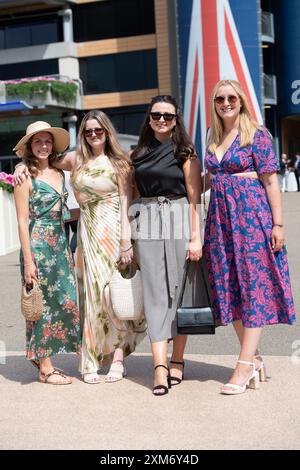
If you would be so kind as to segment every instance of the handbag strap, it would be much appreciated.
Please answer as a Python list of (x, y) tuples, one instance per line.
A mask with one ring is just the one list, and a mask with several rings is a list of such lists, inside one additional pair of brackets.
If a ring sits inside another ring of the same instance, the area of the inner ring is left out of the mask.
[[(188, 273), (190, 267), (191, 261), (192, 260), (188, 259), (185, 264), (184, 270), (184, 274), (181, 289), (179, 296), (177, 307), (177, 308), (181, 308), (182, 306), (183, 298), (187, 279)], [(202, 273), (202, 277), (207, 297), (207, 299), (210, 299), (210, 295), (208, 290), (208, 286), (206, 280), (202, 262), (200, 259), (199, 264), (200, 262), (200, 268)]]

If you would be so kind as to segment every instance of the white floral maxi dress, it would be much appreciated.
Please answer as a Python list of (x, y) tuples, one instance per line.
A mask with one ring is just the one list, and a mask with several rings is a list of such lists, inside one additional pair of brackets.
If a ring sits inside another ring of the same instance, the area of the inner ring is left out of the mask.
[(80, 367), (81, 374), (97, 371), (103, 363), (109, 363), (112, 359), (115, 348), (123, 347), (126, 356), (130, 354), (145, 335), (145, 333), (136, 333), (132, 330), (145, 331), (143, 322), (121, 322), (104, 311), (102, 304), (103, 288), (110, 278), (115, 269), (115, 263), (119, 258), (121, 226), (120, 219), (120, 200), (118, 191), (117, 178), (108, 156), (101, 156), (89, 162), (77, 176), (73, 186), (80, 205), (79, 244), (82, 250), (83, 260), (83, 278), (78, 280), (84, 284), (78, 288), (82, 296), (80, 300), (82, 320), (82, 351)]

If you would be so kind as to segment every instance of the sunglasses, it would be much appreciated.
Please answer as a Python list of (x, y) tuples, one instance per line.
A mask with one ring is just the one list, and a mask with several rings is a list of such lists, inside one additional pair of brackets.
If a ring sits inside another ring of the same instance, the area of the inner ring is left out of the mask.
[(153, 120), (158, 121), (163, 117), (163, 119), (167, 122), (171, 122), (176, 116), (176, 114), (169, 113), (167, 112), (163, 113), (155, 112), (150, 112), (150, 115)]
[[(229, 104), (235, 104), (239, 98), (238, 96), (234, 95), (229, 95), (227, 98)], [(226, 97), (222, 96), (216, 96), (214, 100), (218, 105), (222, 105), (225, 101)]]
[(88, 137), (92, 137), (92, 136), (94, 132), (96, 136), (99, 137), (103, 136), (103, 135), (105, 132), (106, 131), (102, 128), (95, 128), (93, 129), (89, 129), (85, 130), (85, 136)]

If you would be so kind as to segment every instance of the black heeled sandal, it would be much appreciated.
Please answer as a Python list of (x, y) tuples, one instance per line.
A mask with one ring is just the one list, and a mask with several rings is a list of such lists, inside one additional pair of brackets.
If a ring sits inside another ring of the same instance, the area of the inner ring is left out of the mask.
[[(173, 364), (182, 365), (182, 377), (181, 379), (177, 377), (173, 376), (170, 376), (171, 386), (174, 386), (180, 384), (184, 379), (184, 361), (180, 362), (181, 361), (172, 361), (171, 359), (170, 364)], [(172, 382), (173, 380), (174, 382), (174, 383)]]
[[(169, 390), (171, 387), (171, 380), (169, 368), (166, 366), (161, 364), (154, 367), (154, 372), (158, 367), (162, 367), (168, 371), (167, 380), (167, 382), (168, 386), (162, 385), (158, 385), (154, 387), (153, 386), (152, 392), (154, 396), (161, 396), (167, 394)], [(155, 390), (160, 390), (158, 389), (163, 390), (163, 393), (155, 393), (154, 394)]]

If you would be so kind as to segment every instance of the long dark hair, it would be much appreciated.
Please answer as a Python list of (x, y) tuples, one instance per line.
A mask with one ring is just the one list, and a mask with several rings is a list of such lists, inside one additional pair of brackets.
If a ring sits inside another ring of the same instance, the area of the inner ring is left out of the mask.
[(168, 103), (174, 106), (176, 115), (176, 125), (173, 130), (171, 138), (174, 146), (174, 153), (176, 157), (184, 161), (189, 157), (196, 154), (194, 146), (186, 131), (184, 124), (182, 115), (175, 99), (169, 95), (160, 95), (153, 97), (149, 105), (145, 119), (141, 128), (138, 144), (131, 155), (132, 159), (136, 158), (145, 154), (154, 138), (154, 132), (149, 123), (150, 119), (150, 113), (155, 103)]

